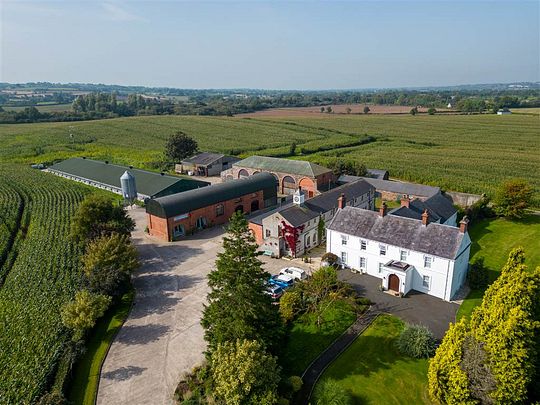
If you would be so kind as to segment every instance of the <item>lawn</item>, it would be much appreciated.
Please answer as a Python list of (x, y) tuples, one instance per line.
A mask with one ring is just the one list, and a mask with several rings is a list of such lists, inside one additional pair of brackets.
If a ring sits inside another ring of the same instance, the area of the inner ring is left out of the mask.
[[(540, 235), (540, 215), (531, 215), (521, 220), (509, 220), (502, 218), (484, 220), (470, 227), (469, 234), (473, 242), (471, 249), (471, 261), (482, 256), (485, 264), (489, 269), (490, 282), (495, 280), (506, 261), (510, 251), (517, 246), (523, 246), (526, 257), (526, 263), (530, 269), (540, 265), (540, 251), (539, 247)], [(483, 291), (474, 290), (470, 293), (461, 306), (457, 314), (458, 318), (470, 315), (474, 307), (480, 304), (483, 296)]]
[(113, 340), (127, 317), (129, 313), (134, 295), (134, 291), (130, 291), (123, 296), (120, 303), (108, 311), (97, 323), (91, 334), (86, 346), (86, 351), (80, 360), (78, 361), (74, 370), (74, 375), (69, 392), (69, 401), (76, 405), (91, 405), (95, 404), (101, 368)]
[(344, 302), (339, 301), (325, 312), (323, 316), (324, 320), (321, 327), (317, 327), (314, 317), (308, 314), (304, 314), (294, 321), (289, 330), (288, 338), (283, 355), (281, 357), (282, 365), (285, 375), (301, 375), (310, 364), (314, 360), (339, 336), (353, 323), (357, 316), (357, 314), (352, 306)]
[[(412, 117), (408, 115), (328, 115), (323, 116), (254, 118), (188, 116), (146, 116), (77, 122), (0, 125), (0, 160), (12, 162), (36, 163), (76, 156), (85, 156), (148, 168), (161, 159), (166, 138), (175, 131), (182, 130), (196, 139), (201, 150), (239, 154), (243, 156), (250, 154), (275, 155), (288, 151), (293, 140), (297, 145), (295, 158), (324, 163), (336, 156), (358, 161), (371, 168), (388, 169), (392, 177), (438, 186), (444, 189), (467, 192), (492, 194), (501, 181), (510, 177), (525, 177), (536, 189), (540, 189), (540, 140), (538, 116), (521, 114), (507, 116), (485, 115), (424, 115)], [(307, 154), (301, 151), (315, 151), (320, 147), (331, 149)], [(371, 136), (369, 144), (359, 144), (367, 135)], [(75, 137), (69, 137), (70, 130)]]
[(351, 393), (356, 404), (430, 404), (427, 392), (427, 377), (428, 361), (415, 359), (400, 355), (395, 346), (395, 342), (404, 326), (402, 321), (396, 317), (388, 315), (380, 315), (353, 344), (336, 359), (322, 375), (320, 381), (330, 378), (336, 380), (343, 388)]

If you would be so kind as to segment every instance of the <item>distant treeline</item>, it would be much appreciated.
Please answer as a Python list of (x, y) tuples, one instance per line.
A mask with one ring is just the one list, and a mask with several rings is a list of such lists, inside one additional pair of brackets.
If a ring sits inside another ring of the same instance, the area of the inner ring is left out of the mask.
[(198, 115), (231, 116), (236, 114), (253, 112), (271, 108), (325, 106), (340, 104), (358, 104), (399, 105), (444, 108), (450, 104), (452, 108), (467, 113), (496, 112), (499, 108), (540, 107), (540, 95), (538, 89), (521, 89), (519, 90), (440, 90), (436, 91), (400, 90), (369, 92), (341, 91), (311, 92), (270, 92), (256, 93), (252, 90), (245, 93), (231, 93), (217, 94), (217, 90), (205, 92), (195, 90), (185, 101), (163, 96), (151, 96), (133, 93), (126, 96), (120, 96), (115, 92), (94, 92), (76, 97), (73, 101), (71, 110), (56, 112), (41, 112), (33, 105), (20, 111), (4, 111), (0, 106), (0, 123), (19, 123), (86, 120), (144, 115)]

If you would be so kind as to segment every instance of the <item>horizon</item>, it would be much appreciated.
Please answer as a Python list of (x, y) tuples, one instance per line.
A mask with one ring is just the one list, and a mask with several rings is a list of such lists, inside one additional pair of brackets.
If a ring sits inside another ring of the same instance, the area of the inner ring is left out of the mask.
[(513, 2), (511, 7), (500, 1), (448, 2), (444, 1), (322, 2), (255, 2), (104, 2), (30, 1), (8, 1), (1, 2), (2, 52), (1, 82), (16, 83), (36, 82), (106, 84), (125, 86), (163, 87), (178, 89), (242, 89), (286, 91), (346, 91), (443, 87), (540, 81), (539, 3), (534, 1)]

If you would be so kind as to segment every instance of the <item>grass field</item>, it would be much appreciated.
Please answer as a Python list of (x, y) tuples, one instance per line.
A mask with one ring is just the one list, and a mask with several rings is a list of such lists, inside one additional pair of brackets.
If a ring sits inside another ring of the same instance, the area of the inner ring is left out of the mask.
[(353, 323), (357, 316), (355, 310), (348, 304), (339, 301), (324, 313), (322, 326), (318, 328), (313, 317), (305, 314), (296, 319), (291, 326), (284, 352), (280, 357), (285, 375), (301, 375), (313, 360), (317, 357), (338, 337)]
[[(57, 112), (70, 111), (72, 105), (70, 102), (65, 104), (40, 104), (35, 106), (39, 111), (43, 113), (48, 112)], [(25, 106), (3, 106), (4, 111), (21, 111), (28, 107)]]
[[(526, 264), (530, 270), (540, 265), (540, 216), (532, 215), (524, 219), (512, 221), (503, 218), (484, 220), (471, 227), (469, 233), (473, 243), (471, 247), (471, 261), (482, 256), (486, 266), (490, 269), (489, 273), (490, 283), (494, 281), (507, 260), (509, 252), (517, 246), (523, 246), (526, 257)], [(473, 309), (481, 303), (484, 291), (474, 289), (464, 301), (457, 314), (458, 318), (470, 315)]]
[[(280, 117), (260, 119), (251, 118), (182, 116), (154, 116), (65, 123), (13, 124), (0, 126), (0, 161), (43, 162), (75, 156), (85, 156), (143, 167), (151, 167), (151, 162), (160, 161), (167, 136), (180, 129), (197, 139), (201, 150), (224, 152), (234, 151), (244, 156), (250, 154), (263, 154), (274, 155), (287, 152), (292, 141), (297, 143), (298, 158), (323, 163), (333, 156), (339, 156), (360, 161), (368, 167), (388, 169), (393, 177), (439, 186), (444, 189), (468, 192), (492, 194), (500, 181), (510, 177), (523, 177), (529, 180), (536, 189), (540, 189), (540, 136), (538, 116), (530, 115), (453, 115), (417, 116), (385, 115), (321, 115), (325, 117)], [(327, 145), (331, 150), (305, 155), (300, 155), (301, 149), (314, 150), (320, 145)], [(374, 137), (374, 141), (363, 145), (346, 147), (364, 138), (366, 134)], [(69, 126), (73, 127), (74, 139), (69, 138)]]
[(107, 311), (107, 313), (99, 320), (93, 329), (86, 345), (86, 350), (83, 356), (77, 363), (69, 393), (69, 401), (76, 405), (91, 405), (95, 404), (101, 368), (113, 340), (127, 317), (129, 313), (134, 296), (133, 290), (124, 295), (120, 303)]
[(384, 404), (430, 404), (427, 392), (427, 377), (428, 361), (424, 359), (420, 360), (402, 356), (395, 347), (395, 342), (403, 327), (403, 322), (394, 316), (386, 315), (380, 315), (366, 331), (355, 340), (329, 367), (322, 375), (319, 383), (325, 379), (335, 379), (343, 389), (348, 391), (352, 394), (355, 404), (375, 405)]

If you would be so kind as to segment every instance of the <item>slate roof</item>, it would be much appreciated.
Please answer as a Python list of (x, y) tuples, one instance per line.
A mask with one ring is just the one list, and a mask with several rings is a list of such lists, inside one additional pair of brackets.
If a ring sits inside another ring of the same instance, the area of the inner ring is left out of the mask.
[(461, 233), (459, 228), (435, 223), (431, 223), (424, 227), (420, 221), (412, 219), (393, 215), (380, 216), (378, 212), (352, 207), (346, 207), (338, 211), (331, 222), (327, 225), (327, 229), (350, 235), (400, 247), (452, 260), (456, 258), (461, 252), (460, 248), (463, 244), (466, 248), (470, 243), (470, 239), (467, 233)]
[(172, 192), (178, 192), (205, 186), (210, 183), (200, 181), (147, 171), (143, 170), (85, 158), (71, 158), (55, 164), (47, 169), (76, 177), (84, 180), (88, 180), (117, 188), (121, 188), (120, 178), (127, 169), (135, 178), (136, 187), (139, 194), (151, 197), (158, 195), (169, 190)]
[(256, 156), (254, 155), (233, 164), (233, 166), (250, 168), (274, 172), (287, 173), (311, 177), (315, 177), (321, 174), (330, 172), (332, 170), (325, 167), (306, 161), (293, 160), (262, 156)]
[(457, 212), (457, 209), (453, 206), (452, 202), (440, 193), (439, 193), (423, 201), (416, 199), (409, 203), (409, 208), (401, 207), (395, 209), (389, 212), (389, 214), (401, 216), (420, 220), (423, 212), (427, 208), (429, 215), (430, 221), (436, 221), (440, 220), (441, 224), (445, 222)]
[(368, 167), (367, 172), (367, 173), (370, 177), (379, 179), (383, 179), (388, 178), (388, 174), (389, 174), (387, 170), (375, 169), (369, 169)]
[(440, 192), (440, 188), (437, 187), (406, 182), (401, 182), (389, 180), (384, 180), (368, 177), (364, 177), (345, 175), (343, 175), (338, 178), (338, 184), (343, 184), (360, 179), (363, 179), (375, 187), (377, 191), (385, 191), (392, 192), (397, 194), (412, 195), (424, 197), (431, 197)]
[(208, 152), (203, 152), (181, 161), (182, 164), (192, 164), (204, 166), (207, 166), (224, 157), (224, 154), (220, 154)]
[(149, 200), (146, 203), (146, 212), (153, 215), (163, 218), (168, 218), (183, 214), (188, 213), (196, 209), (206, 207), (221, 202), (240, 197), (244, 195), (260, 191), (265, 191), (265, 200), (271, 194), (276, 195), (276, 191), (277, 181), (273, 175), (269, 173), (259, 173), (251, 176), (222, 183), (215, 184), (210, 186)]
[(337, 200), (341, 194), (345, 194), (346, 201), (350, 201), (366, 193), (370, 192), (373, 188), (370, 184), (362, 180), (340, 186), (305, 201), (302, 206), (294, 205), (279, 212), (290, 224), (296, 227), (303, 224), (312, 219), (337, 207)]

